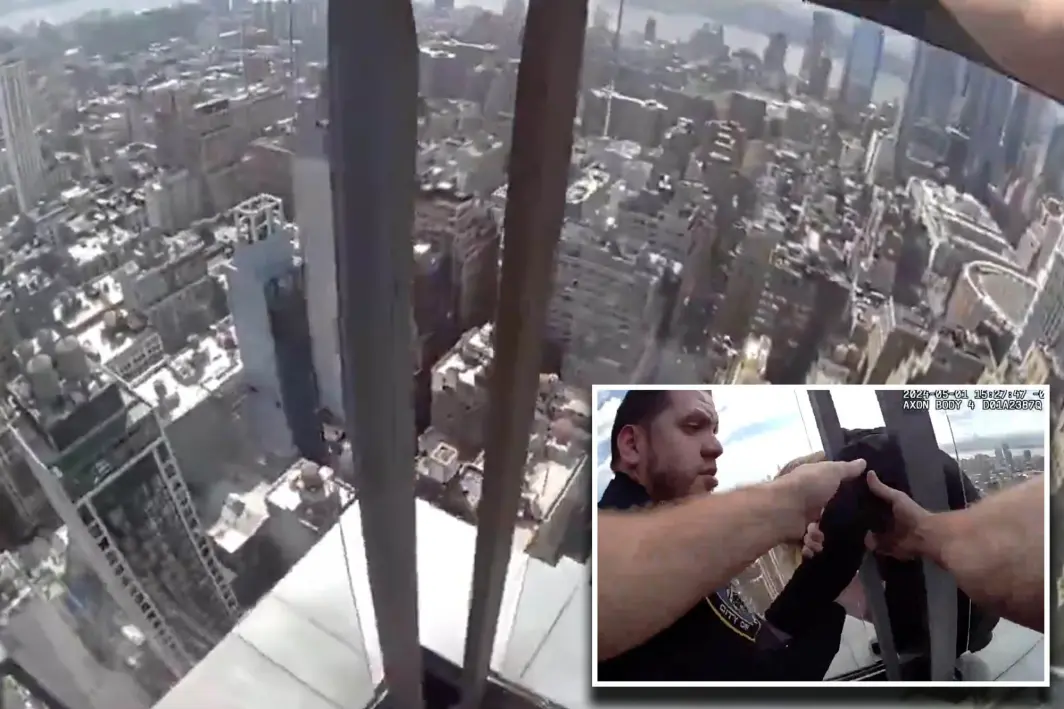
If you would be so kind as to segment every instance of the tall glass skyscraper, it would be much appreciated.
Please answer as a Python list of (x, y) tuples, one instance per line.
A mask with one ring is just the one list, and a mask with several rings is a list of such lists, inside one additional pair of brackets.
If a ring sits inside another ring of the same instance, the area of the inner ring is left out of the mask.
[(972, 64), (970, 68), (968, 85), (961, 115), (962, 128), (969, 134), (968, 162), (966, 173), (968, 189), (978, 196), (988, 182), (996, 182), (1003, 167), (1002, 137), (1012, 102), (1014, 90), (1013, 81), (987, 67)]
[(898, 123), (898, 155), (907, 155), (914, 128), (920, 121), (940, 127), (949, 124), (960, 78), (967, 62), (962, 57), (924, 42), (916, 42), (913, 65)]
[(871, 103), (875, 84), (882, 60), (884, 41), (884, 27), (868, 20), (860, 20), (854, 29), (847, 52), (843, 73), (840, 97), (842, 102), (854, 108), (861, 108)]

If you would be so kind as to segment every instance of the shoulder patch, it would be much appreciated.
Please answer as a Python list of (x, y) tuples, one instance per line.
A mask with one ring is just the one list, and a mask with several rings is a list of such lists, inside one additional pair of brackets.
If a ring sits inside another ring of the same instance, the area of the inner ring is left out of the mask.
[(707, 604), (722, 623), (737, 634), (751, 642), (756, 642), (763, 625), (762, 620), (755, 614), (750, 611), (733, 585), (724, 589), (706, 597)]
[(763, 649), (775, 649), (786, 646), (790, 640), (785, 634), (773, 627), (761, 616), (751, 611), (733, 584), (706, 597), (705, 601), (719, 621), (726, 627), (737, 635)]

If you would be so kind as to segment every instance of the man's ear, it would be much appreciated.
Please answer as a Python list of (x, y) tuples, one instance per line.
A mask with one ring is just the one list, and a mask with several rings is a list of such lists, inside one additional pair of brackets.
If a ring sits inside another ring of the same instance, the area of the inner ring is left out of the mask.
[(621, 428), (618, 434), (617, 443), (619, 458), (619, 464), (626, 470), (636, 468), (639, 463), (644, 445), (642, 438), (643, 433), (637, 426), (628, 425)]

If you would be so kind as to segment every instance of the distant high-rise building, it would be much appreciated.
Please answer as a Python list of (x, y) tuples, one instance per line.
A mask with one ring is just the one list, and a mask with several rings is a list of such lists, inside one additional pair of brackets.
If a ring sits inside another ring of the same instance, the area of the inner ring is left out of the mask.
[(1046, 264), (1037, 276), (1037, 289), (1022, 321), (1013, 347), (1020, 357), (1024, 357), (1033, 345), (1041, 343), (1048, 347), (1054, 356), (1064, 360), (1064, 293), (1064, 252), (1061, 248), (1062, 243), (1058, 241)]
[(1050, 132), (1042, 159), (1040, 171), (1050, 190), (1059, 195), (1063, 192), (1062, 187), (1064, 172), (1064, 122), (1055, 126)]
[(314, 370), (321, 405), (339, 420), (344, 418), (342, 395), (335, 251), (332, 217), (332, 193), (326, 148), (327, 126), (320, 98), (300, 103), (297, 121), (293, 161), (293, 188), (296, 219), (305, 265), (307, 318), (310, 331)]
[(45, 187), (44, 165), (40, 142), (35, 132), (35, 125), (32, 113), (32, 101), (26, 64), (23, 60), (7, 59), (0, 67), (0, 124), (6, 144), (6, 156), (8, 173), (14, 183), (20, 209), (24, 212), (30, 212), (43, 195)]
[(906, 156), (918, 123), (925, 123), (935, 126), (949, 125), (962, 70), (967, 62), (959, 56), (940, 48), (917, 41), (913, 62), (913, 67), (908, 84), (902, 109), (898, 117), (898, 156)]
[(659, 277), (659, 267), (639, 260), (597, 239), (589, 228), (575, 223), (566, 223), (559, 244), (554, 290), (547, 313), (547, 339), (564, 352), (562, 367), (562, 380), (577, 386), (586, 386), (595, 381), (629, 381), (637, 366), (643, 351), (644, 339), (640, 333), (647, 331), (647, 311), (655, 283)]
[(9, 406), (14, 438), (49, 501), (68, 530), (72, 545), (100, 580), (103, 589), (130, 622), (140, 628), (159, 657), (175, 676), (180, 676), (204, 657), (233, 626), (241, 609), (206, 538), (165, 432), (166, 420), (133, 389), (92, 362), (72, 336), (56, 341), (54, 333), (43, 331), (36, 339), (20, 343), (18, 355), (24, 373), (10, 385)]
[(1007, 443), (1001, 443), (1001, 449), (1005, 464), (1008, 470), (1013, 473), (1017, 471), (1016, 462), (1010, 447)]
[(884, 40), (884, 28), (876, 23), (865, 20), (861, 20), (854, 29), (846, 56), (839, 96), (841, 102), (856, 109), (865, 108), (872, 100), (875, 84), (882, 59)]
[(789, 46), (787, 35), (781, 32), (771, 35), (763, 55), (763, 64), (766, 71), (776, 72), (785, 70), (786, 59)]
[(948, 170), (948, 180), (950, 184), (959, 189), (963, 187), (964, 168), (967, 163), (969, 137), (962, 131), (954, 127), (949, 127), (946, 132), (948, 142), (945, 159), (945, 164)]
[(811, 32), (804, 51), (800, 72), (800, 77), (809, 81), (820, 65), (822, 58), (829, 57), (834, 40), (835, 30), (835, 25), (831, 14), (825, 11), (818, 10), (813, 13)]
[(644, 41), (653, 43), (656, 42), (657, 36), (657, 20), (653, 17), (648, 17), (645, 24), (644, 31)]
[(1023, 86), (1018, 85), (1015, 92), (1001, 139), (1004, 165), (1005, 169), (1010, 172), (1017, 168), (1022, 150), (1030, 138), (1030, 127), (1034, 96), (1031, 90)]
[(417, 240), (440, 244), (451, 254), (452, 278), (457, 287), (454, 308), (459, 327), (463, 331), (490, 321), (494, 315), (498, 285), (498, 267), (501, 238), (499, 228), (488, 206), (471, 195), (459, 192), (450, 183), (438, 184), (427, 182), (421, 186), (414, 213), (414, 235)]
[(275, 338), (277, 307), (271, 309), (271, 293), (277, 280), (289, 277), (296, 262), (295, 229), (284, 220), (280, 200), (268, 195), (258, 195), (233, 208), (237, 223), (238, 240), (227, 277), (230, 310), (243, 365), (244, 379), (248, 394), (245, 404), (248, 408), (258, 441), (263, 450), (283, 456), (296, 454), (297, 446), (290, 421), (287, 378), (293, 374), (284, 370), (286, 349), (280, 348)]
[(302, 457), (319, 463), (325, 461), (327, 454), (322, 430), (317, 382), (314, 373), (310, 330), (306, 316), (307, 310), (305, 269), (301, 259), (293, 260), (289, 268), (267, 281), (265, 287), (267, 311), (277, 368), (281, 399), (293, 443)]
[(438, 11), (449, 11), (454, 10), (455, 6), (455, 0), (434, 0), (434, 8)]
[(808, 83), (808, 90), (810, 95), (821, 100), (826, 98), (833, 66), (833, 60), (828, 56), (822, 56), (810, 75)]
[(523, 25), (524, 19), (527, 13), (526, 5), (524, 0), (506, 0), (502, 12), (503, 19), (512, 27), (515, 25)]
[(995, 183), (1004, 165), (1002, 146), (1002, 136), (1012, 103), (1014, 84), (1010, 79), (983, 66), (971, 65), (969, 84), (962, 113), (962, 125), (968, 133), (970, 139), (967, 170), (968, 188), (974, 194), (985, 188), (988, 176), (990, 182)]

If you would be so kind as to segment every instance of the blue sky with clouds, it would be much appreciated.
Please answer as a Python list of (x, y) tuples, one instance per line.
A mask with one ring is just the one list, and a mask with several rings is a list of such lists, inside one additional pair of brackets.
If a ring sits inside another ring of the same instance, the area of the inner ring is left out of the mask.
[[(744, 386), (740, 387), (712, 387), (714, 398), (720, 417), (720, 437), (725, 451), (718, 462), (719, 490), (725, 490), (766, 480), (775, 474), (780, 467), (794, 458), (823, 449), (805, 391), (784, 386)], [(974, 438), (979, 434), (1005, 437), (1019, 433), (1042, 432), (1048, 424), (1043, 412), (990, 412), (964, 410), (949, 415), (949, 422), (944, 412), (932, 412), (931, 417), (937, 440), (949, 450), (951, 424), (954, 439), (960, 442)], [(883, 422), (874, 389), (867, 387), (844, 387), (831, 390), (841, 425), (847, 428), (866, 428), (882, 426)], [(624, 393), (624, 389), (599, 389), (596, 393), (595, 431), (596, 445), (596, 477), (598, 493), (602, 492), (612, 476), (609, 467), (609, 435), (617, 407)]]

